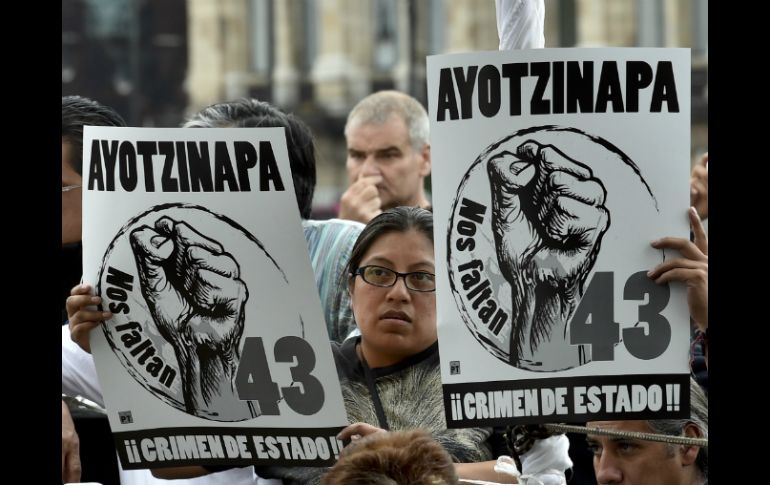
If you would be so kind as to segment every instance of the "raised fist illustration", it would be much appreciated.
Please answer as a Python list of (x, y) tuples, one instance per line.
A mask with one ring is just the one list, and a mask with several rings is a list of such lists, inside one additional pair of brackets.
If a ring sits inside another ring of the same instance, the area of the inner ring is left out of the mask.
[(174, 348), (182, 375), (184, 395), (188, 411), (196, 414), (200, 412), (215, 413), (215, 402), (234, 397), (232, 379), (238, 359), (238, 349), (243, 330), (248, 289), (240, 277), (239, 264), (225, 251), (221, 244), (201, 234), (186, 223), (163, 216), (155, 222), (154, 227), (143, 226), (131, 231), (130, 242), (137, 265), (142, 294), (160, 333)]
[[(510, 350), (510, 362), (515, 365), (525, 356), (535, 355), (541, 342), (566, 338), (566, 325), (583, 291), (585, 282), (599, 251), (602, 237), (609, 227), (611, 217), (605, 206), (606, 189), (588, 166), (567, 156), (555, 147), (529, 140), (516, 147), (513, 153), (502, 146), (488, 158), (487, 167), (492, 197), (492, 225), (498, 262), (503, 275), (511, 285), (513, 296), (512, 312), (513, 320)], [(558, 335), (555, 328), (562, 330)]]

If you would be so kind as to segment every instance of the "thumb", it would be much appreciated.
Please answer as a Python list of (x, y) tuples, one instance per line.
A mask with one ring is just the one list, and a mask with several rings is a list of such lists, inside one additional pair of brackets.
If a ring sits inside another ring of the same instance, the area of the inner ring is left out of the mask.
[(511, 223), (521, 209), (521, 204), (519, 198), (519, 191), (532, 181), (536, 173), (535, 165), (532, 161), (524, 160), (506, 151), (492, 157), (487, 163), (487, 170), (490, 183), (490, 190), (492, 198), (493, 219), (500, 223)]
[(135, 257), (140, 278), (143, 283), (149, 284), (149, 288), (157, 291), (166, 285), (166, 277), (162, 265), (169, 258), (173, 252), (174, 244), (171, 238), (165, 235), (160, 234), (150, 227), (145, 225), (132, 231), (130, 237), (130, 243)]
[(493, 193), (501, 189), (508, 194), (514, 194), (529, 183), (534, 178), (535, 172), (535, 166), (533, 162), (527, 160), (523, 160), (511, 153), (506, 151), (491, 157), (487, 164), (487, 169)]

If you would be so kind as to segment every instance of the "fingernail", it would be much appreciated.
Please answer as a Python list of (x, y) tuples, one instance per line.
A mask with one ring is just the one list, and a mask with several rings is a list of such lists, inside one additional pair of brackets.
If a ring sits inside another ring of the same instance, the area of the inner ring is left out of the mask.
[(653, 270), (651, 270), (647, 272), (647, 276), (650, 277), (652, 277), (653, 273)]
[(95, 296), (91, 298), (91, 302), (96, 304), (100, 303), (101, 299), (100, 297), (96, 296)]
[(651, 246), (655, 247), (660, 244), (660, 239), (656, 239), (650, 243), (651, 245)]
[(696, 217), (699, 217), (699, 215), (696, 208), (692, 206), (690, 208), (691, 213)]
[(102, 312), (102, 316), (104, 320), (109, 319), (112, 317), (112, 313), (110, 312)]

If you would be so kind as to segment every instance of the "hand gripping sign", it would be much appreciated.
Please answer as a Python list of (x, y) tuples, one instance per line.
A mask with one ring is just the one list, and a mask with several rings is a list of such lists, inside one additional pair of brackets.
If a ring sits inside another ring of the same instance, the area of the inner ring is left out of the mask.
[(669, 417), (686, 412), (688, 325), (683, 287), (655, 284), (645, 273), (670, 255), (652, 248), (650, 242), (663, 236), (687, 237), (688, 118), (688, 58), (684, 50), (610, 49), (539, 49), (430, 56), (428, 66), (432, 158), (438, 160), (432, 174), (437, 260), (446, 263), (437, 267), (437, 311), (446, 412), (449, 427), (595, 419)]
[(346, 422), (340, 389), (291, 182), (284, 136), (282, 129), (87, 129), (83, 167), (88, 167), (84, 198), (84, 278), (103, 299), (102, 307), (114, 316), (92, 335), (92, 346), (116, 443), (125, 469), (192, 464), (236, 465), (261, 464), (323, 465), (333, 463), (340, 448), (335, 436)]

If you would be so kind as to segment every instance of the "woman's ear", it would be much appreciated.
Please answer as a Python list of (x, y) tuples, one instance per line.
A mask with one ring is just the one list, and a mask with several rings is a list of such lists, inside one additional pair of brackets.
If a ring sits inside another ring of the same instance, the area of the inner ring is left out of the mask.
[(348, 294), (352, 296), (353, 294), (355, 279), (354, 275), (349, 275), (348, 278), (347, 290)]

